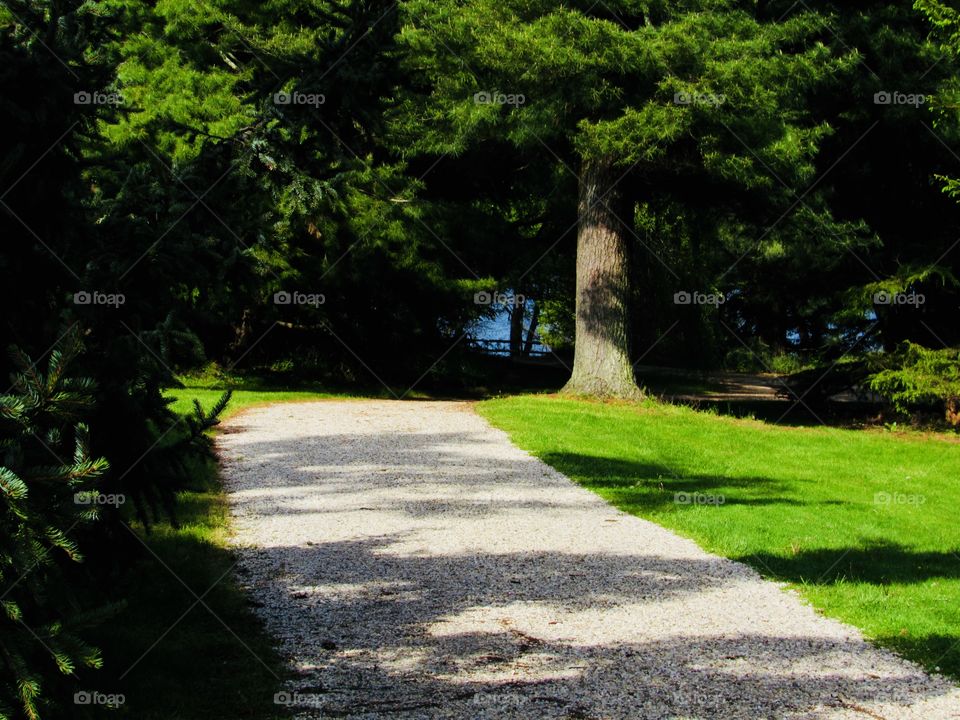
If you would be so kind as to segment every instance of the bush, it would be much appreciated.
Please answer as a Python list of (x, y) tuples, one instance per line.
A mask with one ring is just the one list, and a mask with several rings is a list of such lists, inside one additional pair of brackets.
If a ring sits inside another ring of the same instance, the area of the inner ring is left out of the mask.
[(774, 351), (758, 340), (751, 342), (752, 347), (736, 347), (727, 352), (723, 364), (724, 369), (739, 372), (770, 372), (780, 374), (795, 374), (816, 366), (797, 352), (781, 351)]
[(875, 359), (876, 371), (869, 377), (869, 386), (889, 401), (898, 412), (911, 415), (932, 409), (943, 414), (946, 421), (955, 427), (960, 426), (960, 349), (932, 350), (908, 341), (895, 352)]

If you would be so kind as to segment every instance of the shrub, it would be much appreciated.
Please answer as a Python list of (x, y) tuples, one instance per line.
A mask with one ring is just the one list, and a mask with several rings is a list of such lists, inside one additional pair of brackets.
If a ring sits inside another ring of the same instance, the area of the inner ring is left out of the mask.
[(933, 408), (943, 413), (946, 421), (953, 426), (960, 426), (960, 349), (932, 350), (908, 341), (895, 352), (874, 360), (878, 369), (869, 377), (869, 386), (889, 401), (898, 412), (910, 414)]
[(81, 666), (100, 667), (99, 653), (77, 635), (78, 629), (99, 619), (107, 609), (90, 612), (80, 611), (66, 581), (66, 566), (84, 561), (83, 556), (70, 535), (79, 525), (97, 520), (100, 504), (91, 497), (107, 466), (105, 459), (90, 457), (87, 426), (81, 422), (92, 404), (93, 382), (65, 376), (66, 367), (81, 349), (76, 333), (71, 333), (51, 354), (45, 373), (37, 371), (30, 359), (18, 351), (11, 351), (16, 369), (11, 390), (0, 396), (0, 611), (0, 718), (20, 717), (39, 718), (43, 708), (52, 706), (51, 687), (61, 684)]

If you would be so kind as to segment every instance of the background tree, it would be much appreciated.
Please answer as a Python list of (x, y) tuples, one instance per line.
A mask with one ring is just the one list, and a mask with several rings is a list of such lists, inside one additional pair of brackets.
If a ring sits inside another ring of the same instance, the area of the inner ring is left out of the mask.
[[(405, 23), (400, 36), (424, 92), (408, 97), (397, 124), (408, 129), (406, 142), (423, 152), (458, 153), (495, 135), (521, 148), (542, 148), (568, 166), (578, 181), (577, 343), (569, 391), (634, 397), (638, 392), (631, 369), (629, 248), (638, 202), (648, 203), (691, 184), (712, 191), (700, 197), (704, 206), (721, 205), (731, 215), (730, 202), (779, 204), (786, 198), (770, 181), (769, 169), (792, 180), (808, 178), (814, 169), (810, 159), (828, 128), (805, 121), (803, 101), (811, 89), (852, 61), (832, 58), (829, 50), (815, 40), (823, 33), (822, 20), (809, 12), (779, 21), (761, 16), (734, 2), (708, 2), (671, 9), (658, 6), (642, 10), (627, 2), (594, 9), (559, 8), (548, 3), (507, 3), (416, 0), (403, 4)], [(523, 95), (523, 105), (510, 99)]]

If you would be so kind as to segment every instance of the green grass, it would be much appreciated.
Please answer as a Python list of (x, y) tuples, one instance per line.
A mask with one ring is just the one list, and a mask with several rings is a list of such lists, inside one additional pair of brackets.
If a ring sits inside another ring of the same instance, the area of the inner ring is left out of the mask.
[[(289, 716), (272, 700), (285, 670), (236, 581), (233, 568), (237, 559), (228, 547), (229, 515), (215, 461), (194, 468), (195, 490), (177, 494), (177, 527), (163, 520), (153, 524), (149, 533), (131, 518), (130, 525), (141, 542), (128, 537), (117, 545), (134, 547), (117, 593), (128, 601), (126, 610), (110, 621), (109, 631), (97, 639), (105, 661), (104, 670), (95, 680), (99, 686), (125, 695), (124, 713), (145, 720), (232, 720), (240, 718), (271, 720)], [(237, 389), (225, 416), (257, 403), (333, 398), (334, 394), (304, 391)], [(188, 412), (195, 397), (208, 409), (219, 397), (223, 389), (203, 386), (171, 390), (175, 411)]]
[[(933, 670), (960, 677), (960, 536), (956, 520), (960, 506), (960, 446), (955, 437), (821, 428), (790, 428), (700, 413), (690, 409), (656, 404), (607, 404), (539, 396), (524, 396), (484, 401), (478, 411), (509, 434), (515, 442), (627, 512), (647, 518), (697, 541), (704, 549), (750, 564), (765, 576), (790, 582), (821, 612), (861, 627), (871, 639)], [(700, 500), (683, 505), (684, 497)]]
[[(240, 390), (234, 390), (230, 403), (221, 417), (225, 419), (248, 407), (279, 402), (289, 402), (335, 398), (344, 399), (348, 396), (325, 392), (317, 392), (294, 390)], [(198, 399), (205, 409), (211, 407), (223, 393), (224, 388), (205, 388), (188, 387), (180, 389), (169, 389), (165, 396), (174, 398), (174, 402), (169, 406), (176, 412), (186, 414), (191, 410), (194, 399)]]
[[(384, 387), (374, 386), (360, 392), (354, 389), (329, 388), (318, 384), (307, 383), (293, 379), (285, 381), (280, 375), (244, 375), (227, 373), (213, 366), (195, 374), (183, 375), (179, 379), (183, 387), (168, 389), (165, 395), (175, 400), (170, 407), (176, 412), (183, 414), (191, 412), (194, 399), (198, 399), (205, 408), (212, 406), (226, 389), (232, 390), (232, 400), (221, 418), (225, 419), (248, 407), (274, 403), (329, 399), (375, 398), (382, 399), (396, 398)], [(394, 392), (401, 394), (407, 399), (420, 399), (429, 398), (430, 394), (420, 391), (408, 391), (404, 393), (404, 388), (395, 388)]]
[[(109, 678), (97, 682), (125, 695), (124, 710), (138, 718), (173, 720), (252, 718), (265, 720), (283, 717), (272, 700), (284, 672), (269, 639), (252, 613), (231, 571), (236, 559), (226, 546), (228, 516), (213, 466), (207, 472), (207, 490), (180, 493), (177, 505), (178, 529), (164, 521), (153, 525), (148, 535), (137, 524), (130, 525), (149, 549), (134, 557), (120, 589), (127, 602), (127, 610), (110, 623), (110, 631), (100, 643), (105, 661), (104, 672)], [(203, 598), (203, 604), (197, 604), (195, 594)]]

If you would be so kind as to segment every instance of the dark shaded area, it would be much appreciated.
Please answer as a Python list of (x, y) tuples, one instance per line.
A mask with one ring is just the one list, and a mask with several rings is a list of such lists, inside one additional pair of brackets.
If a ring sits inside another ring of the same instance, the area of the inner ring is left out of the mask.
[(252, 614), (248, 597), (240, 590), (236, 573), (237, 555), (207, 540), (201, 535), (215, 527), (223, 512), (217, 494), (216, 464), (197, 469), (197, 491), (180, 495), (175, 509), (184, 527), (198, 527), (199, 531), (177, 530), (160, 521), (147, 536), (137, 531), (142, 541), (136, 541), (128, 529), (117, 548), (124, 553), (124, 570), (109, 591), (128, 602), (124, 611), (110, 620), (98, 637), (104, 660), (103, 670), (84, 678), (84, 688), (125, 695), (120, 715), (153, 720), (208, 718), (215, 720), (242, 718), (273, 720), (287, 716), (272, 700), (286, 672), (259, 620)]
[[(831, 584), (839, 581), (864, 582), (878, 585), (922, 583), (934, 578), (955, 579), (960, 578), (960, 550), (937, 552), (919, 552), (894, 543), (876, 543), (864, 548), (844, 547), (803, 551), (789, 557), (764, 553), (754, 554), (736, 559), (765, 569), (779, 578), (798, 583)], [(960, 643), (960, 634), (953, 640)]]
[[(708, 493), (722, 488), (725, 505), (744, 504), (749, 505), (780, 504), (805, 505), (810, 503), (796, 498), (777, 494), (787, 490), (786, 484), (771, 478), (756, 476), (701, 474), (694, 477), (680, 477), (674, 468), (664, 464), (626, 461), (596, 456), (557, 452), (541, 455), (544, 462), (582, 480), (582, 484), (589, 488), (617, 491), (618, 502), (651, 510), (676, 505), (675, 494)], [(730, 492), (729, 488), (736, 488), (740, 494)]]
[(676, 404), (686, 405), (695, 409), (738, 418), (751, 418), (775, 424), (795, 426), (814, 426), (860, 427), (877, 424), (881, 409), (878, 404), (866, 402), (846, 402), (828, 401), (814, 405), (804, 399), (737, 400), (721, 399), (712, 399), (706, 397), (694, 399), (689, 398), (674, 400)]

